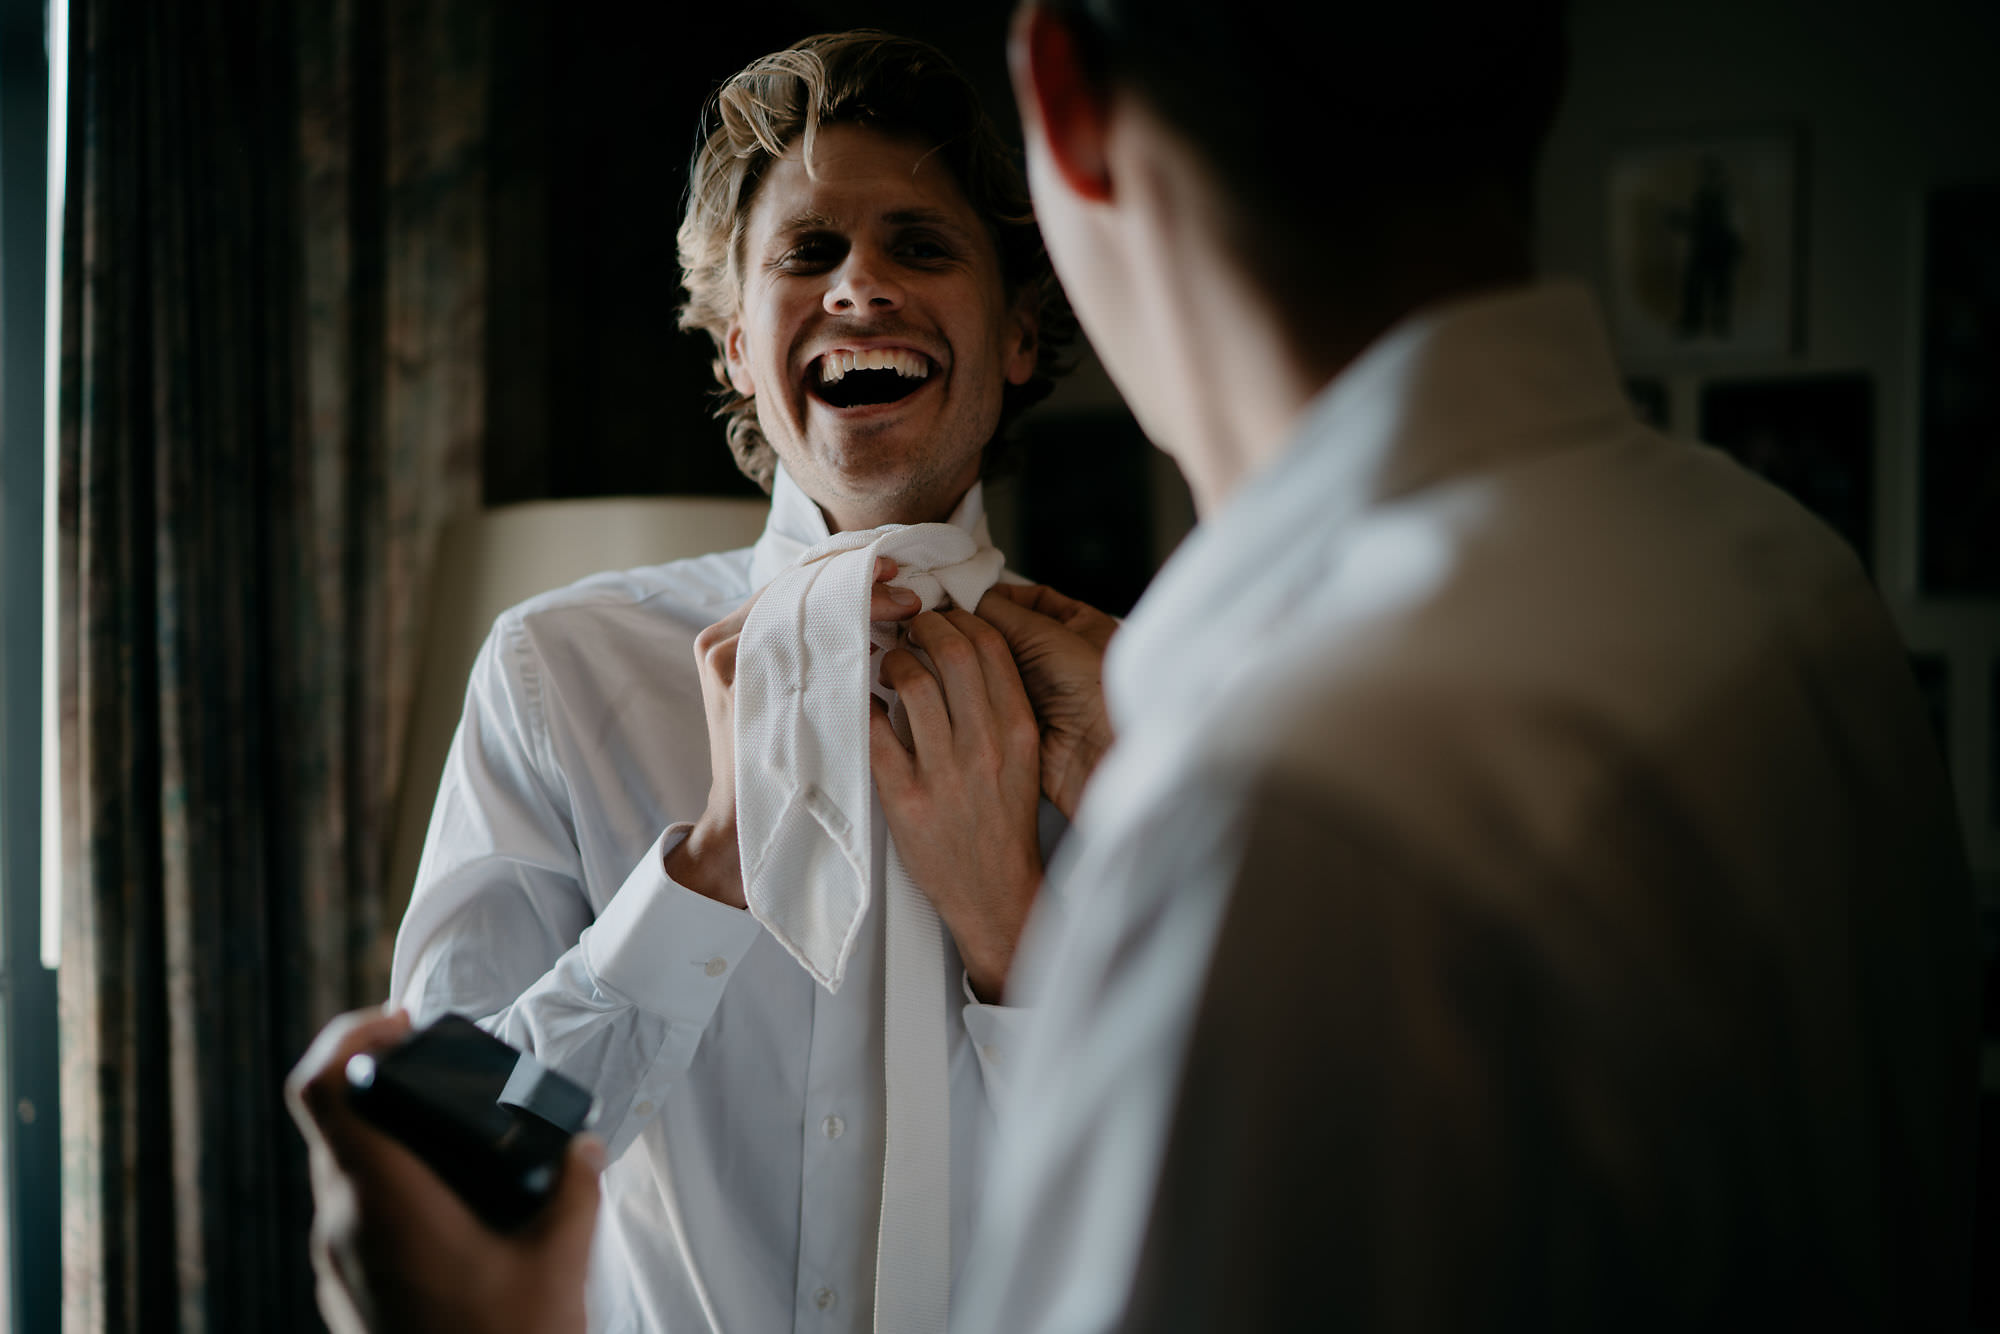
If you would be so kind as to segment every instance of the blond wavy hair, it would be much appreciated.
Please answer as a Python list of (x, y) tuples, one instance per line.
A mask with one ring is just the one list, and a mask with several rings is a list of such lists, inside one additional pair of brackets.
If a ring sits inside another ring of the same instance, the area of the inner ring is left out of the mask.
[(722, 352), (726, 330), (741, 308), (742, 248), (752, 205), (764, 172), (797, 141), (810, 164), (818, 131), (832, 124), (852, 124), (933, 144), (994, 241), (1009, 300), (1033, 293), (1038, 319), (1036, 367), (1027, 384), (1005, 386), (999, 424), (984, 461), (990, 472), (1002, 433), (1020, 413), (1052, 391), (1055, 378), (1071, 368), (1066, 356), (1077, 327), (1046, 256), (1021, 169), (961, 74), (940, 51), (922, 42), (867, 29), (814, 36), (751, 63), (717, 90), (704, 115), (705, 135), (692, 163), (686, 209), (676, 237), (687, 301), (678, 309), (680, 329), (707, 331), (717, 347), (713, 370), (721, 387), (716, 415), (725, 420), (728, 443), (741, 471), (769, 491), (777, 461), (756, 420), (753, 399), (734, 390)]

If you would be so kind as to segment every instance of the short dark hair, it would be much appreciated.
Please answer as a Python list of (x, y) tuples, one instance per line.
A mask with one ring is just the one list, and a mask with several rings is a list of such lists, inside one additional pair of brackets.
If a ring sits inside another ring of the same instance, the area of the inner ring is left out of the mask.
[[(814, 36), (751, 63), (717, 90), (704, 117), (704, 136), (694, 158), (686, 208), (676, 239), (688, 298), (679, 311), (680, 328), (709, 332), (718, 351), (714, 364), (730, 447), (742, 471), (769, 491), (777, 460), (757, 423), (752, 399), (733, 390), (721, 352), (725, 333), (741, 304), (741, 245), (762, 174), (797, 141), (809, 156), (818, 131), (831, 124), (853, 124), (892, 135), (910, 135), (933, 145), (993, 238), (1009, 298), (1032, 297), (1038, 320), (1035, 369), (1025, 385), (1005, 385), (996, 439), (1019, 414), (1051, 393), (1056, 377), (1070, 368), (1068, 353), (1078, 329), (1048, 261), (1017, 158), (1000, 137), (971, 86), (941, 52), (924, 42), (865, 29)], [(989, 442), (984, 462), (990, 470), (998, 451)]]
[(1072, 29), (1086, 70), (1100, 82), (1126, 84), (1196, 151), (1232, 202), (1239, 256), (1255, 270), (1281, 265), (1340, 230), (1341, 214), (1324, 207), (1325, 190), (1301, 187), (1315, 172), (1361, 209), (1426, 203), (1497, 185), (1518, 191), (1525, 211), (1539, 154), (1561, 99), (1568, 67), (1563, 0), (1329, 0), (1307, 5), (1243, 3), (1223, 8), (1208, 0), (1037, 0)]

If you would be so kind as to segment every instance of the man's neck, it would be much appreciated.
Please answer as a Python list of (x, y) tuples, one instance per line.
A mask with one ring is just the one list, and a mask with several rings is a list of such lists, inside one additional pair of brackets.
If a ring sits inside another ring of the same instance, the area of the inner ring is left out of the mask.
[(1201, 514), (1208, 514), (1287, 449), (1309, 404), (1379, 338), (1418, 311), (1529, 281), (1533, 273), (1527, 212), (1500, 185), (1445, 202), (1420, 204), (1331, 227), (1325, 244), (1333, 254), (1363, 257), (1363, 262), (1299, 266), (1283, 280), (1256, 277), (1220, 255), (1202, 303), (1219, 317), (1204, 321), (1212, 345), (1199, 354), (1218, 401), (1209, 409), (1209, 429), (1181, 461)]
[(872, 529), (894, 524), (906, 525), (933, 522), (949, 522), (976, 480), (972, 481), (937, 496), (907, 496), (859, 499), (846, 497), (827, 498), (813, 497), (831, 534)]
[(1207, 357), (1221, 401), (1213, 409), (1219, 425), (1183, 464), (1199, 513), (1206, 517), (1290, 447), (1302, 417), (1315, 399), (1388, 331), (1420, 311), (1529, 280), (1525, 267), (1513, 272), (1478, 275), (1442, 271), (1409, 273), (1377, 302), (1349, 306), (1349, 318), (1301, 323), (1268, 306), (1229, 325), (1233, 334)]

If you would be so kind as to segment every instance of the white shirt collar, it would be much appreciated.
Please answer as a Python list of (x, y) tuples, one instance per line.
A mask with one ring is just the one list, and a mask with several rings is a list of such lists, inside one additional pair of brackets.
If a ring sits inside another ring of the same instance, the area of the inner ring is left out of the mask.
[[(781, 463), (775, 471), (770, 512), (765, 530), (752, 549), (751, 586), (760, 590), (804, 552), (832, 536), (823, 511), (791, 478)], [(984, 508), (982, 483), (974, 481), (946, 521), (969, 532), (981, 548), (991, 544)]]

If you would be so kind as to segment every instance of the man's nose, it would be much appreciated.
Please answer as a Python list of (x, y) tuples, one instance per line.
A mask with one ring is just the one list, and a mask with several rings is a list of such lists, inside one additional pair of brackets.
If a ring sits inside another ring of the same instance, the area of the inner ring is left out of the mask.
[(884, 257), (866, 254), (856, 247), (834, 273), (834, 280), (827, 290), (824, 303), (827, 313), (837, 315), (854, 315), (891, 312), (901, 308), (904, 298), (902, 286), (894, 278), (892, 268)]

